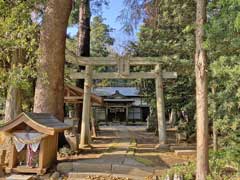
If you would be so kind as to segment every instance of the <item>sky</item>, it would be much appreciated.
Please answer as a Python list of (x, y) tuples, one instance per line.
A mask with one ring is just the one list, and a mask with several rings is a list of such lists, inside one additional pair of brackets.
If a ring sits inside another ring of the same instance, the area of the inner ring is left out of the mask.
[[(113, 45), (114, 50), (121, 54), (123, 51), (123, 46), (126, 45), (129, 40), (136, 40), (136, 36), (135, 34), (131, 35), (129, 35), (123, 32), (121, 29), (122, 26), (120, 22), (117, 21), (117, 17), (120, 15), (120, 11), (124, 8), (123, 4), (123, 0), (109, 0), (109, 2), (110, 2), (108, 7), (104, 7), (103, 10), (102, 16), (105, 20), (104, 19), (104, 23), (108, 24), (110, 27), (114, 29), (114, 30), (111, 34), (111, 35), (115, 40), (114, 47)], [(77, 27), (70, 27), (72, 28), (68, 28), (68, 33), (72, 36), (77, 34)]]

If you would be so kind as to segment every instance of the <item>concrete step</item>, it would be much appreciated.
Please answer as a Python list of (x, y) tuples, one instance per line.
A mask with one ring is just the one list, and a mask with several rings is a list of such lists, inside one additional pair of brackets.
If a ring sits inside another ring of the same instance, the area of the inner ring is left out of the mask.
[(123, 174), (119, 174), (103, 173), (91, 173), (93, 172), (85, 173), (80, 173), (73, 172), (69, 173), (69, 175), (68, 180), (84, 180), (88, 177), (91, 176), (96, 178), (107, 177), (119, 178), (135, 180), (145, 180), (145, 177), (137, 176), (127, 175)]

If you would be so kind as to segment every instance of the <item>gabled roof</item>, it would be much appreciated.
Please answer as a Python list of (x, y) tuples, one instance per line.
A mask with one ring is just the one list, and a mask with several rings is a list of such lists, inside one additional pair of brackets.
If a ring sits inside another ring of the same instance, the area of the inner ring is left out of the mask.
[(134, 100), (127, 97), (123, 95), (117, 90), (116, 90), (114, 94), (110, 96), (109, 96), (105, 99), (103, 100), (106, 102), (133, 102)]
[(109, 99), (126, 99), (127, 97), (122, 94), (117, 90), (116, 89), (115, 93), (107, 97)]
[(120, 93), (125, 96), (131, 97), (135, 97), (140, 96), (140, 92), (138, 88), (134, 87), (96, 87), (98, 88), (94, 88), (92, 92), (97, 95), (100, 96), (109, 96), (113, 95), (118, 89), (119, 93)]
[[(65, 102), (69, 102), (70, 103), (76, 101), (83, 100), (83, 98), (84, 90), (75, 86), (69, 84), (65, 84), (64, 89), (65, 92), (64, 95)], [(98, 104), (103, 104), (103, 98), (96, 95), (92, 93), (91, 96), (91, 101)]]
[(24, 123), (35, 130), (44, 134), (53, 135), (56, 133), (61, 132), (67, 129), (71, 128), (71, 127), (60, 121), (52, 115), (47, 113), (21, 113), (17, 118), (13, 120), (8, 122), (3, 126), (0, 129), (0, 131), (10, 131), (17, 126), (23, 123)]

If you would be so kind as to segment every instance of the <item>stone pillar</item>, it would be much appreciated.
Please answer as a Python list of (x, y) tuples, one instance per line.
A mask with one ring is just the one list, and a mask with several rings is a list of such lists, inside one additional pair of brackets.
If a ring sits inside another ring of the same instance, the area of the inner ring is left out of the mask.
[(158, 126), (159, 140), (159, 144), (165, 144), (166, 142), (166, 133), (165, 110), (164, 98), (163, 91), (163, 83), (162, 72), (160, 64), (158, 64), (157, 66), (156, 64), (156, 69), (155, 69), (157, 74), (157, 78), (155, 79), (156, 93), (157, 112)]
[(88, 65), (86, 67), (85, 73), (86, 71), (86, 75), (84, 83), (84, 93), (83, 100), (82, 117), (81, 135), (80, 144), (80, 148), (82, 148), (88, 146), (90, 142), (91, 137), (90, 136), (90, 117), (91, 111), (90, 113), (91, 107), (90, 109), (91, 103), (91, 95), (92, 77), (92, 67)]

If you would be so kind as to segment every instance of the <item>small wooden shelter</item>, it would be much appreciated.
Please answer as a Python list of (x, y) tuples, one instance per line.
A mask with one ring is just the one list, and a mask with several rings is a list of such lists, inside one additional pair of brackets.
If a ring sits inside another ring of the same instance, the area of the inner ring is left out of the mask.
[(5, 171), (8, 173), (14, 172), (15, 173), (31, 173), (44, 174), (49, 167), (56, 161), (58, 144), (58, 133), (62, 132), (70, 127), (60, 121), (50, 114), (40, 113), (22, 113), (14, 120), (9, 122), (0, 128), (0, 131), (7, 132), (8, 135), (12, 137), (12, 142), (9, 159), (8, 166)]

